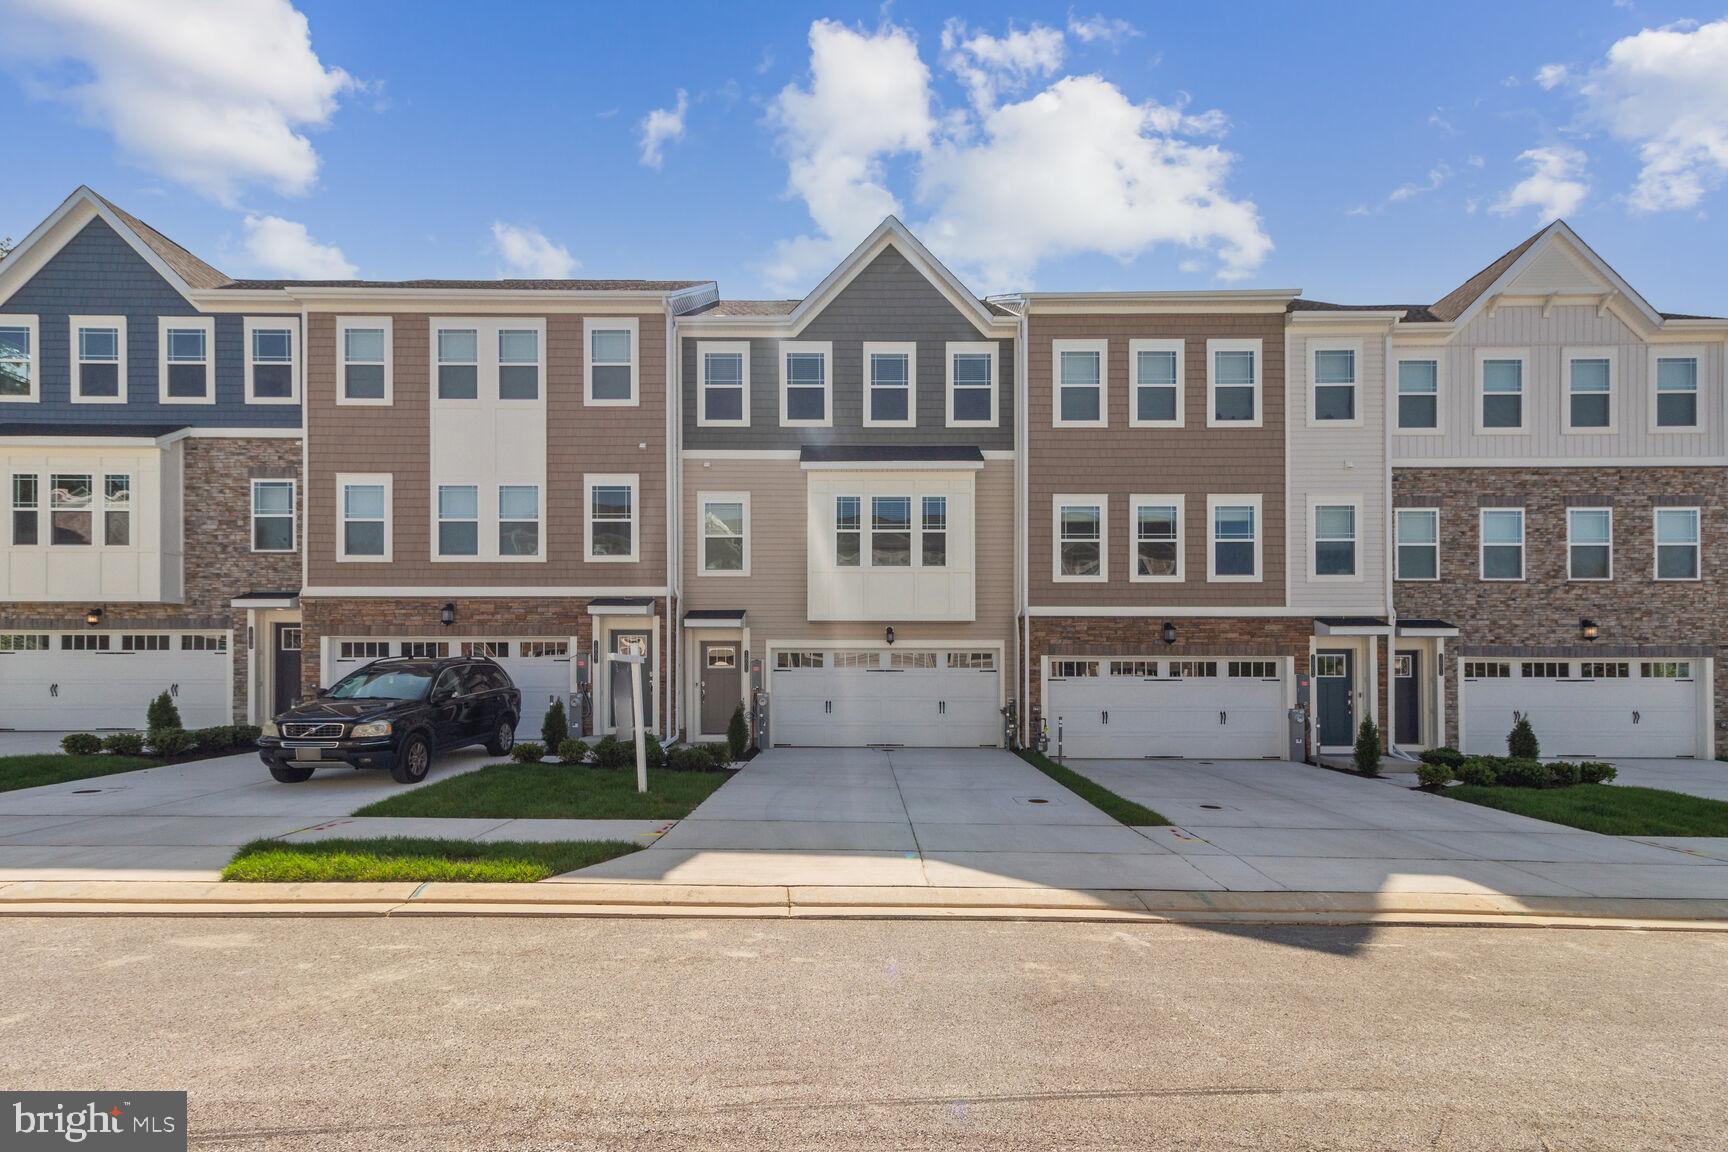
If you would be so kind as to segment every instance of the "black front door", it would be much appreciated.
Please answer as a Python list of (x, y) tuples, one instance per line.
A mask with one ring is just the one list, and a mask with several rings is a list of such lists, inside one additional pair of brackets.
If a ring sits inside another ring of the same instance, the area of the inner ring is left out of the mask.
[[(651, 634), (647, 630), (611, 632), (611, 651), (621, 654), (639, 653), (645, 657), (642, 667), (643, 725), (645, 729), (653, 726), (653, 695)], [(615, 731), (621, 729), (634, 733), (631, 668), (630, 664), (620, 661), (607, 661), (610, 666), (609, 694), (610, 728)]]
[(1318, 651), (1315, 657), (1316, 713), (1319, 735), (1318, 744), (1323, 747), (1348, 747), (1354, 743), (1355, 722), (1353, 704), (1353, 652), (1346, 650)]
[(1419, 653), (1411, 650), (1396, 653), (1394, 660), (1395, 741), (1401, 745), (1416, 745), (1420, 743), (1420, 730)]
[(278, 623), (274, 627), (273, 654), (273, 705), (272, 716), (278, 715), (294, 706), (300, 697), (301, 655), (301, 624)]

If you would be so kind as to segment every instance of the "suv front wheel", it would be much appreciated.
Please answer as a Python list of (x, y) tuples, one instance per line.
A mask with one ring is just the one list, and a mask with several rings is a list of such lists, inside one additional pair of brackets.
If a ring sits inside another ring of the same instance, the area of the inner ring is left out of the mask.
[(422, 782), (429, 772), (432, 759), (430, 743), (424, 734), (416, 734), (409, 737), (402, 746), (391, 771), (393, 777), (398, 783), (408, 784)]
[(488, 753), (495, 756), (504, 756), (510, 752), (515, 742), (515, 721), (507, 717), (499, 723), (492, 740), (485, 746)]

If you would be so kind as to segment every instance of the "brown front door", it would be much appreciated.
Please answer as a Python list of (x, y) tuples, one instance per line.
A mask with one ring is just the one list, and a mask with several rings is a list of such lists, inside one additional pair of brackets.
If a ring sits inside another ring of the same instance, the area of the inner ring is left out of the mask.
[(701, 732), (706, 735), (717, 735), (727, 732), (732, 716), (740, 702), (739, 648), (735, 643), (704, 642), (701, 647)]
[(278, 624), (274, 625), (273, 666), (273, 716), (288, 711), (300, 698), (301, 654), (301, 624)]

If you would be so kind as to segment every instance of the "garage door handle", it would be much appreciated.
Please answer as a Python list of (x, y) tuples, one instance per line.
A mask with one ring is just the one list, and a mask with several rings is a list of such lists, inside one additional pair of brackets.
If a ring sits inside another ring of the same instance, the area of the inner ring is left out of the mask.
[(57, 697), (59, 685), (56, 683), (51, 684), (49, 693), (51, 697)]
[(176, 682), (175, 684), (171, 684), (170, 691), (171, 696), (176, 697), (178, 696), (178, 685)]
[(939, 714), (945, 714), (946, 702), (944, 701), (939, 701), (938, 706)]
[(1632, 712), (1632, 719), (1634, 724), (1640, 723), (1641, 719), (1641, 713), (1636, 710)]
[(1221, 710), (1220, 715), (1220, 725), (1227, 725), (1227, 712)]

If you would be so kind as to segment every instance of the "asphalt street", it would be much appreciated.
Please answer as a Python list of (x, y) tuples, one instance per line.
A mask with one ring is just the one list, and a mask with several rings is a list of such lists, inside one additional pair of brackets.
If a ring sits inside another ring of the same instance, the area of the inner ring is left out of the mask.
[(383, 919), (0, 919), (0, 1084), (13, 1089), (189, 1089), (193, 1147), (328, 1149), (764, 1148), (1601, 1149), (1718, 1149), (1728, 1124), (1722, 1077), (1728, 1058), (1728, 935), (1581, 930), (1262, 928), (989, 923)]

